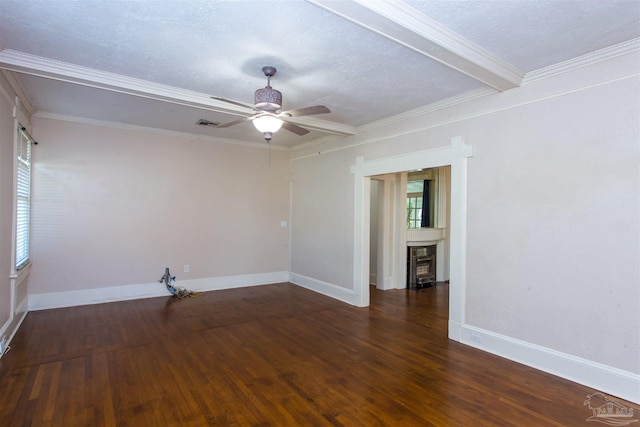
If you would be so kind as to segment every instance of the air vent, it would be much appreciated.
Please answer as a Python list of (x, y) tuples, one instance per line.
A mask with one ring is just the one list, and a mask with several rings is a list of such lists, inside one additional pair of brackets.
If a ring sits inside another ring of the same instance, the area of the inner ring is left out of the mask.
[(197, 125), (206, 126), (218, 126), (219, 124), (219, 122), (215, 122), (209, 121), (205, 119), (199, 119), (196, 123)]

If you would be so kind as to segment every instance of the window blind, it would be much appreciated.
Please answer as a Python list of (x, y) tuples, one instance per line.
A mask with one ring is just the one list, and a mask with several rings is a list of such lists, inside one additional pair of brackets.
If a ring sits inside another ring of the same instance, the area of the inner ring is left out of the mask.
[(17, 201), (16, 212), (16, 269), (19, 269), (29, 261), (30, 216), (31, 182), (31, 146), (33, 140), (21, 125), (18, 130), (17, 159), (17, 181), (16, 196)]

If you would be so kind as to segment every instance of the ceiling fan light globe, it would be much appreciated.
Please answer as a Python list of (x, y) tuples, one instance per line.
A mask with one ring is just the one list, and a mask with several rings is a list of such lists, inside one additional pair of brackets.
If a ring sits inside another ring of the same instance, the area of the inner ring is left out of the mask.
[(265, 115), (257, 118), (252, 121), (257, 130), (264, 134), (272, 134), (278, 131), (282, 127), (283, 121), (275, 117), (269, 115)]

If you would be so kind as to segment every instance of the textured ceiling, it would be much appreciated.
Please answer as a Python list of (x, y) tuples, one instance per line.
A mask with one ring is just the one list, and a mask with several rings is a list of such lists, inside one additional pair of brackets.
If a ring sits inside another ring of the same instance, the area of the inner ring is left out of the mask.
[(282, 130), (273, 137), (272, 144), (290, 147), (329, 134), (355, 133), (357, 127), (480, 88), (517, 86), (525, 73), (626, 41), (640, 37), (640, 3), (636, 0), (495, 0), (457, 1), (453, 0), (357, 1), (274, 1), (166, 0), (88, 1), (0, 0), (0, 68), (10, 71), (23, 88), (34, 113), (122, 123), (251, 142), (262, 142), (261, 136), (248, 122), (224, 129), (194, 125), (199, 118), (220, 122), (232, 121), (252, 111), (210, 99), (211, 95), (253, 104), (253, 92), (267, 83), (260, 69), (269, 64), (279, 69), (271, 85), (284, 93), (283, 109), (322, 104), (332, 109), (330, 114), (301, 118), (297, 123), (312, 130), (311, 134), (301, 137)]

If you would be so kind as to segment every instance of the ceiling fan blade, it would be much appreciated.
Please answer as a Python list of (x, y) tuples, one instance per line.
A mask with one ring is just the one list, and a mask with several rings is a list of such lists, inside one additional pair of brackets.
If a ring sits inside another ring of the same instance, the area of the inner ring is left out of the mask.
[(217, 128), (224, 128), (232, 126), (243, 122), (248, 120), (252, 120), (256, 117), (254, 116), (250, 116), (248, 117), (244, 117), (240, 119), (230, 122), (222, 124), (215, 126)]
[(254, 106), (248, 105), (237, 101), (226, 99), (224, 98), (211, 96), (211, 98), (216, 100), (228, 103), (235, 105), (252, 109), (254, 109)]
[(309, 130), (308, 130), (289, 122), (283, 121), (282, 128), (286, 130), (296, 134), (300, 136), (305, 135), (309, 133)]
[(326, 106), (322, 105), (314, 106), (296, 109), (286, 111), (281, 113), (281, 115), (289, 117), (296, 117), (312, 115), (329, 113), (331, 112)]

